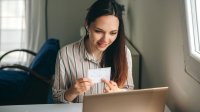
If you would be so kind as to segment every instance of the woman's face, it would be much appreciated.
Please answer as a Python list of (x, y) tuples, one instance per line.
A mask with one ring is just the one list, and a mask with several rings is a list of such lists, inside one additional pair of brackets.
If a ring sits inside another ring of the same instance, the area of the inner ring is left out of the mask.
[(92, 23), (91, 24), (88, 29), (89, 35), (89, 39), (90, 47), (92, 47), (92, 50), (95, 51), (97, 50), (101, 52), (105, 51), (115, 40), (118, 34), (119, 21), (117, 17), (112, 15), (109, 15), (105, 16), (101, 16), (98, 18)]

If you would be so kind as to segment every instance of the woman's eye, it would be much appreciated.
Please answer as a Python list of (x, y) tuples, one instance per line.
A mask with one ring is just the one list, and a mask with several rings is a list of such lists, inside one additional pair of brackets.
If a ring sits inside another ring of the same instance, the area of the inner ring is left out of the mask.
[(116, 35), (118, 33), (116, 32), (111, 32), (111, 35)]
[(101, 33), (101, 31), (99, 30), (95, 30), (96, 33)]

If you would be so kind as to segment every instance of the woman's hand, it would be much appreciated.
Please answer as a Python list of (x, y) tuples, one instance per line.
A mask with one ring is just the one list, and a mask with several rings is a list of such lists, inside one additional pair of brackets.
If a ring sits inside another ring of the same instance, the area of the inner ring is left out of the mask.
[(90, 89), (92, 86), (93, 85), (91, 80), (87, 78), (81, 78), (77, 80), (76, 81), (76, 82), (73, 88), (74, 93), (79, 94), (77, 95), (82, 94), (87, 91), (90, 90)]
[(113, 80), (109, 81), (104, 79), (102, 79), (102, 83), (103, 81), (106, 85), (105, 89), (104, 87), (104, 91), (105, 93), (118, 92), (123, 90), (119, 88), (116, 82), (112, 81)]
[(81, 78), (77, 80), (76, 79), (75, 85), (65, 92), (65, 100), (69, 101), (73, 101), (78, 95), (82, 94), (87, 91), (90, 90), (90, 89), (93, 85), (92, 81), (90, 79), (86, 78)]

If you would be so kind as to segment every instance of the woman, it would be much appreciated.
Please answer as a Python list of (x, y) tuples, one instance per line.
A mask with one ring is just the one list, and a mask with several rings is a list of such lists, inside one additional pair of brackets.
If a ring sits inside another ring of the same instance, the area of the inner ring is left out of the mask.
[[(113, 0), (98, 0), (90, 7), (87, 15), (85, 21), (86, 34), (84, 38), (74, 43), (65, 46), (59, 51), (57, 59), (56, 68), (55, 79), (53, 87), (53, 96), (56, 103), (63, 102), (65, 103), (70, 102), (82, 102), (84, 95), (94, 94), (107, 93), (119, 91), (124, 91), (128, 89), (133, 89), (132, 68), (132, 63), (130, 51), (128, 49), (125, 45), (125, 37), (123, 21), (122, 16), (123, 7)], [(87, 73), (88, 69), (101, 68), (104, 67), (111, 67), (111, 81), (106, 80), (102, 78), (102, 83), (93, 84), (91, 80), (87, 78)]]

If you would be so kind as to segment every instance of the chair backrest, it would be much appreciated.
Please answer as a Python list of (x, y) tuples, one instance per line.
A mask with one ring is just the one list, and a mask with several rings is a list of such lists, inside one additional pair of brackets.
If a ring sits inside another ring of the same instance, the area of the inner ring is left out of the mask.
[[(59, 41), (60, 40), (54, 39), (48, 39), (43, 45), (35, 57), (30, 65), (30, 68), (37, 73), (42, 76), (50, 80), (51, 79), (55, 72), (55, 66), (57, 54), (60, 48)], [(39, 104), (37, 103), (47, 103), (51, 102), (52, 97), (51, 96), (51, 85), (45, 83), (39, 80), (34, 77), (32, 77), (30, 81), (29, 91), (27, 92), (26, 97), (28, 100), (27, 102)]]
[(36, 56), (33, 60), (30, 66), (31, 69), (39, 74), (44, 76), (45, 77), (50, 79), (55, 72), (55, 64), (58, 51), (60, 49), (59, 40), (55, 39), (48, 39), (43, 45), (39, 51)]

